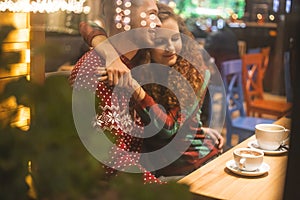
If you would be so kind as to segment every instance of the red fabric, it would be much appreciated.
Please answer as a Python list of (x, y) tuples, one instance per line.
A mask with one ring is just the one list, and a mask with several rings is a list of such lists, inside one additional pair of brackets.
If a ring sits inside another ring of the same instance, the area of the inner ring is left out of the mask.
[[(112, 148), (110, 153), (111, 159), (109, 163), (113, 168), (105, 166), (106, 172), (108, 174), (116, 174), (116, 169), (123, 170), (133, 165), (138, 167), (144, 174), (145, 183), (163, 183), (139, 164), (139, 154), (141, 151), (142, 139), (137, 137), (131, 135), (141, 136), (143, 133), (143, 128), (140, 120), (137, 116), (133, 122), (129, 120), (132, 117), (123, 112), (123, 111), (129, 103), (130, 99), (125, 90), (121, 90), (113, 91), (114, 88), (103, 82), (98, 82), (95, 72), (96, 68), (104, 66), (104, 60), (100, 59), (98, 55), (95, 51), (90, 51), (83, 56), (76, 64), (70, 76), (70, 82), (74, 89), (83, 90), (96, 91), (96, 95), (99, 99), (98, 109), (102, 111), (97, 114), (94, 124), (95, 128), (99, 128), (103, 131), (107, 130), (112, 136), (115, 141), (115, 146)], [(135, 152), (134, 156), (130, 155), (129, 152)]]
[(105, 30), (100, 27), (97, 27), (97, 29), (92, 27), (86, 22), (81, 22), (79, 25), (79, 31), (81, 35), (84, 39), (87, 44), (92, 47), (92, 41), (94, 37), (99, 35), (103, 35), (107, 37)]

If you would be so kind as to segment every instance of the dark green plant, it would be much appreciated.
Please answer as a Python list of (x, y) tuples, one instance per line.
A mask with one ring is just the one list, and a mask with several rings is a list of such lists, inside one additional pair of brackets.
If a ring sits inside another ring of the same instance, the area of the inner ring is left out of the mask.
[[(155, 199), (182, 199), (187, 200), (192, 198), (187, 186), (178, 184), (175, 182), (161, 185), (155, 184), (143, 184), (142, 174), (132, 174), (122, 173), (108, 181), (104, 179), (104, 172), (102, 164), (89, 154), (80, 140), (73, 122), (72, 109), (72, 91), (70, 86), (66, 77), (58, 76), (54, 76), (46, 79), (45, 83), (41, 85), (36, 84), (29, 81), (24, 77), (18, 79), (7, 84), (4, 91), (0, 96), (0, 102), (12, 96), (16, 97), (17, 104), (26, 106), (31, 108), (31, 120), (30, 129), (25, 132), (17, 128), (10, 127), (9, 123), (0, 128), (0, 199), (11, 200), (35, 199), (48, 200), (96, 199), (111, 200), (128, 200), (141, 199), (146, 200)], [(33, 180), (33, 184), (28, 185), (24, 178), (30, 176)], [(29, 192), (32, 188), (38, 196), (33, 196)], [(0, 60), (3, 60), (3, 54), (0, 54)], [(30, 161), (31, 169), (27, 168)], [(14, 113), (8, 117), (14, 118)], [(10, 32), (5, 31), (5, 36)], [(0, 43), (5, 37), (1, 37)]]
[[(32, 111), (31, 127), (29, 131), (23, 132), (16, 128), (7, 127), (1, 130), (1, 141), (0, 146), (1, 150), (0, 163), (1, 188), (0, 199), (24, 199), (28, 189), (25, 183), (25, 177), (28, 172), (27, 165), (28, 161), (32, 161), (32, 174), (39, 199), (69, 199), (86, 198), (93, 194), (93, 190), (101, 190), (98, 184), (103, 174), (102, 165), (89, 154), (82, 144), (77, 134), (72, 120), (71, 103), (71, 89), (65, 77), (54, 77), (47, 80), (43, 86), (36, 85), (23, 78), (8, 84), (3, 96), (13, 95), (17, 96), (18, 103), (23, 105), (30, 106)], [(24, 191), (22, 192), (13, 192), (15, 191)]]
[(72, 92), (66, 77), (53, 77), (46, 79), (45, 85), (37, 85), (28, 81), (24, 78), (8, 84), (3, 96), (17, 95), (18, 103), (32, 108), (32, 118), (30, 130), (26, 133), (14, 128), (7, 127), (1, 130), (0, 150), (0, 199), (23, 199), (27, 196), (28, 187), (25, 183), (25, 177), (28, 173), (27, 162), (32, 161), (32, 174), (35, 186), (39, 199), (103, 199), (107, 200), (120, 199), (169, 199), (191, 199), (191, 195), (188, 190), (187, 186), (171, 183), (161, 185), (153, 184), (143, 184), (142, 174), (130, 174), (122, 173), (109, 181), (103, 181), (103, 169), (101, 164), (89, 154), (81, 142), (75, 128), (73, 121), (71, 105), (72, 105), (71, 96)]

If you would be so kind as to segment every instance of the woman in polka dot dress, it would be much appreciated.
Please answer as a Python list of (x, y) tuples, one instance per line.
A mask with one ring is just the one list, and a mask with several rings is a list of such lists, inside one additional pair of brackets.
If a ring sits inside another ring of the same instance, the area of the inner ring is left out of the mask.
[[(141, 148), (141, 139), (143, 132), (143, 127), (140, 118), (134, 108), (144, 99), (146, 94), (144, 90), (128, 75), (126, 79), (122, 79), (124, 87), (117, 87), (112, 86), (117, 82), (100, 81), (97, 72), (100, 69), (107, 71), (110, 69), (106, 67), (106, 60), (107, 56), (99, 56), (97, 52), (93, 50), (86, 53), (76, 64), (69, 79), (74, 90), (86, 90), (96, 94), (98, 105), (96, 106), (97, 112), (93, 124), (96, 129), (101, 129), (115, 144), (111, 149), (109, 153), (110, 157), (105, 167), (108, 175), (113, 174), (117, 171), (124, 171), (133, 166), (139, 168), (144, 175), (145, 182), (150, 183), (154, 182), (160, 183), (162, 182), (145, 169), (139, 164)], [(138, 28), (143, 26), (139, 22), (142, 20), (146, 22), (146, 28), (154, 25), (160, 27), (161, 23), (157, 16), (158, 10), (155, 1), (143, 0), (119, 1), (102, 0), (101, 3), (103, 18), (107, 24), (108, 36), (112, 36), (131, 28)], [(143, 14), (139, 19), (135, 18), (137, 22), (131, 21), (131, 26), (124, 24), (119, 28), (120, 23), (111, 23), (114, 19), (115, 15), (120, 13), (116, 10), (119, 8), (125, 10), (129, 8), (131, 15), (138, 15)], [(120, 60), (127, 65), (122, 64), (117, 67), (124, 68), (123, 74), (129, 72), (131, 67), (130, 62), (137, 52), (137, 51), (120, 56)], [(133, 42), (148, 42), (145, 34), (142, 36), (136, 35)], [(130, 113), (126, 111), (129, 103), (131, 104)], [(124, 38), (117, 38), (123, 44)], [(104, 52), (110, 52), (108, 45)]]

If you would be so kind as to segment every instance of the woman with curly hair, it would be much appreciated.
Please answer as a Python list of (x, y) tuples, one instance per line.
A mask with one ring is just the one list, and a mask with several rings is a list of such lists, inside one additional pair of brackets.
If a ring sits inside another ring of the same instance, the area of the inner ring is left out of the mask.
[[(146, 94), (139, 104), (130, 107), (137, 111), (145, 126), (151, 123), (156, 127), (150, 129), (157, 134), (143, 138), (141, 153), (142, 151), (141, 164), (144, 166), (157, 177), (166, 176), (176, 176), (185, 175), (193, 171), (215, 157), (222, 151), (223, 139), (217, 131), (209, 128), (203, 128), (200, 119), (202, 102), (206, 92), (209, 77), (209, 73), (203, 61), (201, 54), (201, 49), (192, 38), (192, 34), (188, 31), (183, 21), (179, 16), (175, 14), (171, 8), (164, 4), (159, 3), (157, 4), (159, 11), (158, 16), (162, 23), (161, 28), (156, 29), (156, 35), (154, 41), (154, 48), (139, 50), (138, 55), (144, 56), (137, 56), (131, 60), (130, 65), (135, 66), (151, 62), (159, 64), (159, 67), (163, 67), (166, 69), (156, 71), (151, 69), (152, 65), (145, 67), (137, 74), (133, 75), (138, 82), (143, 82), (143, 79), (151, 79), (151, 83), (142, 86), (142, 91)], [(84, 30), (83, 35), (87, 41), (95, 41), (96, 38), (102, 36), (93, 36)], [(175, 143), (175, 146), (169, 149), (165, 147)], [(150, 154), (154, 152), (160, 152), (160, 156)], [(192, 98), (191, 92), (196, 94), (196, 99)], [(175, 155), (176, 151), (181, 151), (179, 156)], [(185, 150), (180, 148), (186, 145)], [(94, 39), (88, 38), (88, 35)], [(177, 158), (173, 160), (168, 158)], [(86, 27), (86, 25), (80, 27)]]
[[(161, 30), (157, 31), (154, 41), (154, 48), (150, 49), (150, 58), (152, 63), (158, 63), (166, 67), (171, 68), (164, 73), (160, 71), (153, 76), (153, 83), (142, 86), (148, 95), (152, 97), (153, 101), (159, 103), (165, 110), (166, 116), (164, 126), (158, 133), (151, 137), (144, 138), (142, 148), (143, 152), (153, 152), (163, 148), (171, 142), (174, 138), (188, 114), (190, 114), (190, 119), (188, 119), (188, 127), (184, 128), (184, 138), (181, 143), (190, 142), (191, 144), (181, 156), (169, 165), (155, 171), (156, 177), (165, 176), (171, 176), (184, 175), (190, 173), (218, 155), (223, 144), (223, 140), (219, 133), (212, 129), (203, 128), (200, 119), (202, 103), (207, 89), (208, 80), (210, 76), (208, 70), (203, 61), (200, 46), (193, 40), (193, 36), (188, 30), (183, 20), (177, 15), (173, 11), (170, 7), (164, 4), (158, 4), (159, 13), (158, 16), (162, 23)], [(156, 163), (162, 158), (148, 159), (147, 155), (141, 158), (153, 164), (155, 169)], [(196, 95), (197, 99), (190, 98), (193, 91)], [(170, 88), (175, 89), (180, 96), (176, 95)], [(186, 80), (191, 88), (190, 90), (184, 83)], [(163, 86), (160, 84), (162, 80), (166, 81)], [(146, 73), (148, 77), (151, 72), (151, 69)], [(183, 113), (187, 111), (193, 113)], [(157, 120), (157, 115), (153, 120)], [(165, 29), (172, 30), (167, 32)], [(211, 138), (206, 137), (210, 134)], [(161, 110), (155, 113), (161, 113)], [(218, 139), (215, 142), (213, 138)], [(184, 140), (190, 138), (188, 141)]]

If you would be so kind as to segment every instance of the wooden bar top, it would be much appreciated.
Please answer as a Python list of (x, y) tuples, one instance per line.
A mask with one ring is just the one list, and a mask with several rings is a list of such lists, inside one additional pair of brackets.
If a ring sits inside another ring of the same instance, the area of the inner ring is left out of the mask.
[[(255, 176), (253, 177), (237, 175), (226, 168), (226, 162), (233, 159), (233, 150), (240, 147), (247, 147), (249, 141), (255, 140), (255, 134), (249, 138), (241, 143), (235, 146), (217, 158), (178, 181), (180, 183), (189, 185), (191, 192), (200, 196), (210, 199), (247, 200), (260, 199), (264, 200), (269, 199), (276, 200), (282, 199), (284, 188), (286, 170), (287, 160), (287, 153), (272, 155), (264, 155), (264, 162), (270, 166), (269, 172), (260, 176)], [(282, 118), (274, 123), (282, 125), (287, 128), (290, 128), (291, 119), (287, 118)]]

